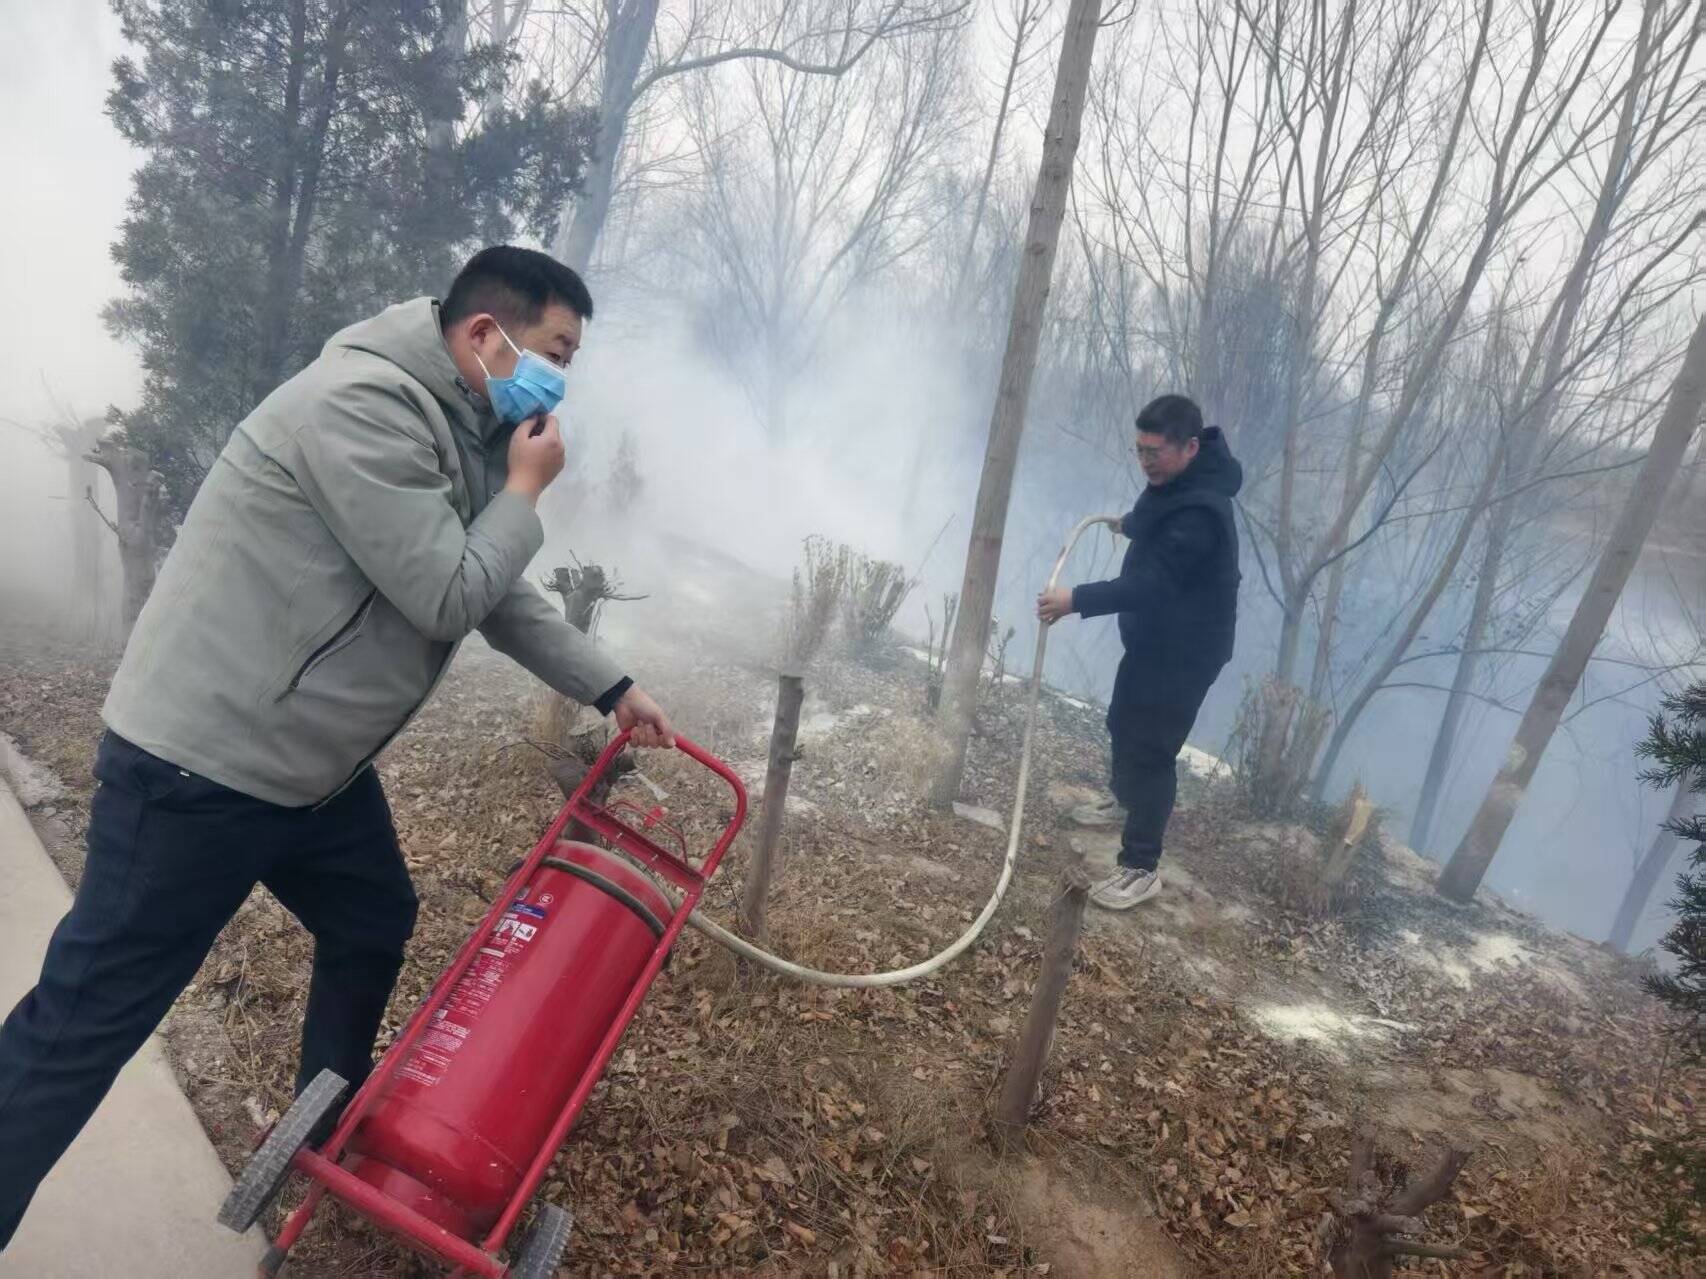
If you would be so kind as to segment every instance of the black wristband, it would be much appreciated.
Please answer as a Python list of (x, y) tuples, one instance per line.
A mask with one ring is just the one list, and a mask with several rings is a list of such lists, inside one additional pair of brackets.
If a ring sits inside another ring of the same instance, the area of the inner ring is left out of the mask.
[(602, 695), (594, 701), (593, 706), (602, 715), (608, 715), (612, 713), (617, 703), (622, 697), (633, 685), (634, 681), (629, 677), (625, 676)]

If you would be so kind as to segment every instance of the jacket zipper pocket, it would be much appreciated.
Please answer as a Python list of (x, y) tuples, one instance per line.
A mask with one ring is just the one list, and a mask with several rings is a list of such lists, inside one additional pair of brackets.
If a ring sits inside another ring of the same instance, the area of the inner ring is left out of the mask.
[(275, 700), (280, 700), (297, 689), (303, 679), (317, 666), (352, 643), (359, 637), (377, 594), (376, 588), (366, 596), (352, 617), (327, 640), (310, 654), (284, 691)]
[(315, 810), (322, 808), (347, 789), (390, 743), (408, 727), (436, 690), (443, 678), (459, 647), (459, 641), (453, 644), (426, 691), (400, 723), (389, 733), (364, 758), (337, 789), (314, 806)]

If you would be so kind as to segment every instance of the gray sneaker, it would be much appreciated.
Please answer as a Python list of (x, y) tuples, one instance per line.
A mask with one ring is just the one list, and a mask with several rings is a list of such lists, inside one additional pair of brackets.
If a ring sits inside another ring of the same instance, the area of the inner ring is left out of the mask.
[(1110, 797), (1092, 804), (1082, 805), (1070, 811), (1069, 820), (1079, 828), (1093, 829), (1112, 828), (1122, 826), (1126, 819), (1126, 809), (1115, 799)]
[(1117, 911), (1129, 910), (1158, 894), (1161, 888), (1161, 882), (1156, 872), (1117, 866), (1114, 872), (1096, 884), (1091, 890), (1090, 899), (1094, 904), (1105, 909)]

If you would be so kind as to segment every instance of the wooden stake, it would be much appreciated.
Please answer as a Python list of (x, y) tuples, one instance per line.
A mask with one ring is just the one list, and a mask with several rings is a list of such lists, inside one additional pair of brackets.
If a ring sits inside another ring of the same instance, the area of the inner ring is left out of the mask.
[(766, 937), (765, 905), (778, 860), (777, 856), (793, 762), (800, 757), (796, 744), (804, 695), (802, 674), (784, 671), (779, 677), (779, 691), (762, 802), (762, 814), (759, 843), (744, 886), (742, 913), (749, 934), (762, 942)]
[(993, 1121), (993, 1134), (1004, 1153), (1020, 1149), (1028, 1116), (1054, 1037), (1062, 999), (1069, 979), (1091, 884), (1080, 859), (1067, 868), (1054, 904), (1039, 977), (1019, 1040), (1007, 1070)]

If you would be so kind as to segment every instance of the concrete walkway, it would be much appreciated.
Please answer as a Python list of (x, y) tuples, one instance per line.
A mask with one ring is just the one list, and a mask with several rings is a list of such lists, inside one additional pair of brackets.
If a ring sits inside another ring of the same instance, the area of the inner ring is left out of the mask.
[[(231, 1183), (173, 1075), (158, 1038), (153, 1038), (125, 1068), (98, 1111), (38, 1192), (10, 1246), (0, 1256), (0, 1279), (240, 1279), (252, 1276), (266, 1246), (258, 1230), (241, 1237), (217, 1225), (214, 1216)], [(70, 903), (70, 894), (4, 779), (0, 777), (0, 1016), (34, 985), (48, 937)]]

